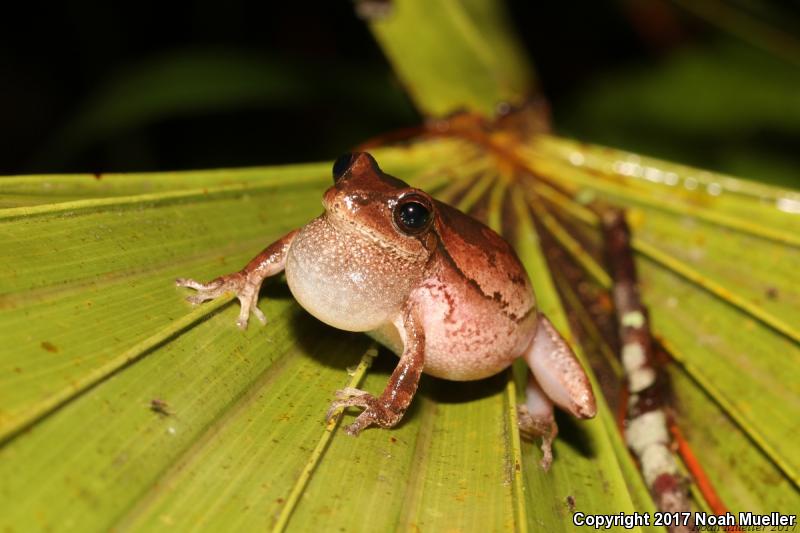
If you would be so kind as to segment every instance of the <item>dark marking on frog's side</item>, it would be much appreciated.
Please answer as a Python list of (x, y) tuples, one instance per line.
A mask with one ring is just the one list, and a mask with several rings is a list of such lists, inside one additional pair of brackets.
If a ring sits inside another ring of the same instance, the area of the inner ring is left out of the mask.
[(509, 306), (508, 302), (504, 301), (502, 297), (502, 295), (499, 291), (495, 291), (492, 295), (492, 299), (496, 301), (501, 307), (503, 309), (504, 309)]
[(523, 322), (530, 317), (533, 313), (537, 311), (536, 306), (534, 305), (529, 308), (522, 316), (516, 317), (515, 315), (511, 315), (513, 320), (517, 323), (521, 323)]
[[(511, 304), (503, 298), (501, 293), (497, 291), (491, 294), (487, 294), (476, 280), (467, 275), (460, 267), (450, 254), (442, 242), (441, 237), (438, 240), (438, 250), (443, 258), (447, 260), (451, 267), (458, 272), (468, 285), (472, 287), (479, 295), (489, 301), (496, 302), (500, 307), (500, 312), (515, 323), (520, 323), (530, 316), (532, 312), (536, 309), (535, 305), (530, 306), (521, 316), (506, 310)], [(520, 276), (515, 276), (509, 275), (509, 279), (515, 284), (524, 285), (526, 281)]]
[(524, 286), (526, 282), (526, 279), (522, 276), (518, 274), (508, 273), (507, 276), (510, 282), (511, 282), (515, 285)]
[(493, 253), (487, 253), (485, 257), (486, 257), (487, 261), (492, 268), (497, 268), (497, 264), (496, 255)]
[(455, 301), (452, 295), (447, 291), (446, 287), (442, 287), (442, 293), (447, 302), (448, 309), (443, 320), (448, 323), (454, 323), (453, 316), (455, 309)]

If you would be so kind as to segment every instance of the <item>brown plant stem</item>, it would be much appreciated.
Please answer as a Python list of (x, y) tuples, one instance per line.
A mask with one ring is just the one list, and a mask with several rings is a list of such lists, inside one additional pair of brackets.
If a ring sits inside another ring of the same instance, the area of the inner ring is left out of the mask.
[[(603, 213), (602, 222), (613, 283), (613, 296), (618, 323), (622, 360), (627, 379), (628, 398), (625, 436), (627, 443), (639, 462), (641, 470), (658, 508), (665, 512), (690, 512), (688, 493), (685, 481), (679, 473), (678, 464), (670, 448), (671, 441), (667, 423), (665, 379), (656, 362), (646, 309), (641, 301), (638, 280), (630, 242), (630, 233), (623, 210), (609, 209)], [(668, 530), (674, 533), (691, 531), (694, 525), (692, 521), (686, 524), (671, 525)]]

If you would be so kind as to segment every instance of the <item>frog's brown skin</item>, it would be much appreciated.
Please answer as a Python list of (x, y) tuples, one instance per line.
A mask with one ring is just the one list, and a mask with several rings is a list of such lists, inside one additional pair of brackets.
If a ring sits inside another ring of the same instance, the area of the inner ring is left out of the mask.
[[(294, 230), (271, 245), (240, 271), (203, 284), (187, 279), (176, 280), (178, 285), (199, 290), (188, 299), (195, 304), (234, 291), (242, 303), (238, 324), (245, 328), (250, 312), (263, 322), (265, 318), (255, 305), (263, 280), (284, 270), (293, 295), (306, 310), (327, 324), (343, 330), (366, 332), (401, 357), (383, 393), (378, 397), (356, 389), (341, 389), (331, 407), (358, 406), (364, 409), (347, 431), (355, 435), (371, 424), (392, 428), (402, 417), (416, 391), (421, 373), (458, 381), (480, 379), (498, 373), (523, 356), (531, 369), (526, 404), (519, 407), (521, 431), (543, 437), (544, 468), (551, 462), (550, 445), (557, 431), (553, 416), (553, 402), (581, 419), (594, 416), (596, 410), (591, 385), (571, 349), (545, 316), (538, 312), (529, 278), (512, 248), (498, 234), (474, 219), (381, 171), (371, 155), (360, 152), (336, 161), (334, 185), (323, 196), (324, 213), (299, 230)], [(406, 227), (396, 211), (411, 201), (430, 214), (422, 228)]]

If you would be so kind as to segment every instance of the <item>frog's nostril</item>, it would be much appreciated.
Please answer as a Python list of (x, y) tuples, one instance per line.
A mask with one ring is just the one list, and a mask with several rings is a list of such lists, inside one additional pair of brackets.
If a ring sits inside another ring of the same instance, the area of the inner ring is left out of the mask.
[(343, 177), (343, 176), (349, 169), (355, 158), (355, 154), (351, 153), (345, 153), (337, 158), (334, 162), (332, 170), (334, 182), (336, 182)]

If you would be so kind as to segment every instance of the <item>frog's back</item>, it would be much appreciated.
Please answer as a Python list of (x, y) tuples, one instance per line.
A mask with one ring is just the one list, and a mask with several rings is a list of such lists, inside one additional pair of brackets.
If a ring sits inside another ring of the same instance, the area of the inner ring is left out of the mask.
[(490, 228), (473, 218), (444, 203), (435, 202), (441, 220), (436, 228), (445, 255), (479, 293), (485, 297), (493, 299), (506, 315), (515, 320), (535, 311), (535, 300), (530, 280), (515, 251), (503, 238)]

